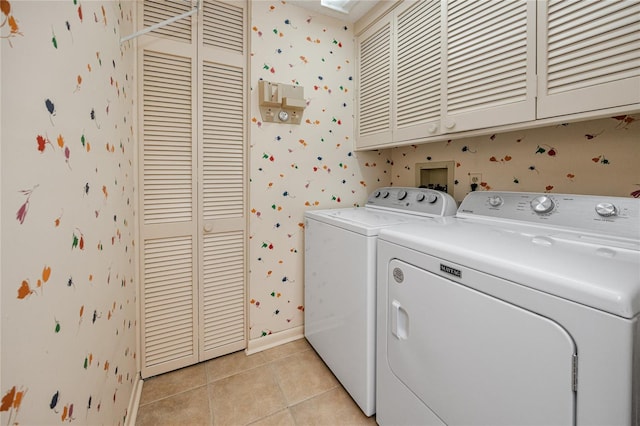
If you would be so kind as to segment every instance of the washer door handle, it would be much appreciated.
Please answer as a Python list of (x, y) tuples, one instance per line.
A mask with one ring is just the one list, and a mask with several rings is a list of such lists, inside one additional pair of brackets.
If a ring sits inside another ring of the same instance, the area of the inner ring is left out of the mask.
[(408, 313), (397, 300), (393, 300), (391, 307), (391, 331), (394, 336), (400, 340), (407, 340), (409, 333), (409, 317)]

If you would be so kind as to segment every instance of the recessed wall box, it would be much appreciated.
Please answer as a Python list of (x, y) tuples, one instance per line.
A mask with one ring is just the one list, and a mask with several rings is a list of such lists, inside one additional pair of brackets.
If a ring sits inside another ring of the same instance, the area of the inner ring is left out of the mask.
[(306, 106), (306, 101), (304, 97), (304, 87), (277, 83), (259, 80), (259, 106), (263, 122), (271, 122), (293, 124), (300, 124), (302, 119), (303, 113)]

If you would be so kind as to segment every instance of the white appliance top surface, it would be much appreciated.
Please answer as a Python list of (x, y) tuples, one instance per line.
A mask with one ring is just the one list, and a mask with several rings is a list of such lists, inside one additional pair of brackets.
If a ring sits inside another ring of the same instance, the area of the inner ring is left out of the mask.
[(336, 209), (312, 210), (305, 212), (305, 218), (314, 220), (340, 227), (368, 236), (376, 236), (381, 228), (412, 222), (429, 220), (434, 217), (447, 215), (451, 216), (455, 214), (456, 208), (455, 200), (449, 195), (435, 190), (409, 187), (385, 187), (372, 192), (365, 207), (340, 208)]
[[(513, 205), (519, 210), (513, 215), (506, 208), (500, 210), (492, 217), (483, 214), (485, 209), (494, 208), (488, 203), (475, 203), (496, 194), (474, 195), (472, 202), (463, 201), (459, 209), (458, 217), (395, 226), (380, 231), (379, 239), (387, 241), (508, 280), (550, 294), (626, 318), (640, 314), (640, 223), (638, 219), (640, 200), (608, 197), (607, 202), (618, 205), (618, 216), (602, 217), (589, 209), (583, 215), (570, 207), (572, 196), (555, 196), (558, 203), (554, 209), (543, 213), (532, 213), (528, 209), (532, 200), (537, 207), (538, 196), (534, 194), (502, 193), (503, 206)], [(598, 205), (597, 197), (583, 196), (576, 204)], [(565, 213), (573, 215), (573, 219), (562, 217)]]

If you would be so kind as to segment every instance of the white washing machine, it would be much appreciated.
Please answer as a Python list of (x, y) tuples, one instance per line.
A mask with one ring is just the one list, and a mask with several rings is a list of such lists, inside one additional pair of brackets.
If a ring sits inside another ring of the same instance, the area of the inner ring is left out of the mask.
[(592, 196), (516, 193), (473, 192), (464, 199), (455, 218), (444, 218), (438, 225), (426, 222), (394, 226), (381, 230), (378, 240), (377, 422), (381, 425), (640, 425), (640, 199)]
[(433, 217), (456, 214), (456, 201), (448, 194), (428, 189), (392, 187), (386, 187), (373, 192), (364, 207), (309, 211), (305, 213), (305, 337), (367, 416), (375, 413), (375, 378), (376, 240), (379, 230), (385, 227), (405, 223), (430, 221)]

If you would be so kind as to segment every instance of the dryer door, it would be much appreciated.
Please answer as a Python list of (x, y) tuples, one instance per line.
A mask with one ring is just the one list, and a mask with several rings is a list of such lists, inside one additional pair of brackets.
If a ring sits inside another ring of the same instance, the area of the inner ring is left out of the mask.
[[(570, 335), (558, 324), (548, 319), (435, 274), (394, 259), (389, 263), (387, 349), (389, 366), (398, 379), (448, 425), (573, 425), (575, 414), (575, 395), (572, 382), (575, 345)], [(499, 279), (487, 275), (482, 279)]]

